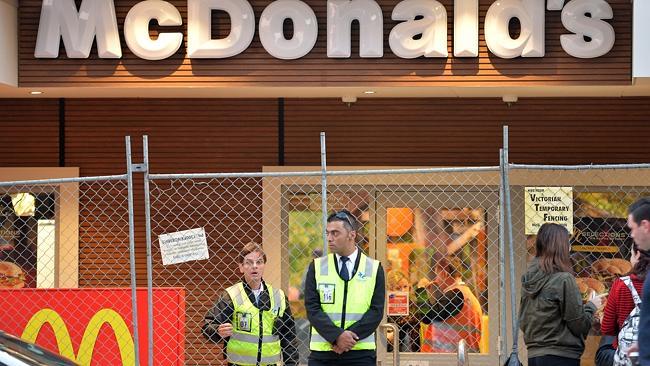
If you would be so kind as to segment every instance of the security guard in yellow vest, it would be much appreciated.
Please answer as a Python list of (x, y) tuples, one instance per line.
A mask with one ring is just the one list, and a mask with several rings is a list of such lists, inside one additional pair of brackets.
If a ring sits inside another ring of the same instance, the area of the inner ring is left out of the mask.
[(230, 365), (274, 365), (283, 361), (285, 365), (295, 365), (298, 361), (298, 354), (295, 344), (295, 325), (287, 299), (283, 291), (265, 283), (262, 278), (267, 257), (259, 244), (251, 243), (245, 246), (239, 257), (240, 272), (244, 275), (244, 280), (228, 288), (215, 305), (205, 316), (205, 323), (202, 330), (204, 335), (216, 344), (223, 340), (226, 359)]
[(329, 255), (314, 260), (308, 268), (305, 285), (305, 304), (308, 318), (312, 326), (310, 344), (311, 352), (308, 361), (309, 366), (332, 365), (358, 366), (365, 365), (376, 365), (376, 353), (375, 332), (383, 317), (385, 298), (385, 281), (384, 272), (380, 263), (362, 253), (356, 245), (357, 221), (349, 211), (343, 210), (329, 216), (327, 222), (327, 235)]

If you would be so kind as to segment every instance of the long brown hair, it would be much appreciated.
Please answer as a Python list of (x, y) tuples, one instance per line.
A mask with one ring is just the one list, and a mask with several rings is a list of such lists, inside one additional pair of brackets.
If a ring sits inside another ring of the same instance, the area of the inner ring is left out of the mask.
[(650, 254), (646, 251), (640, 250), (635, 242), (632, 247), (632, 255), (636, 255), (636, 253), (639, 253), (639, 257), (638, 261), (632, 269), (630, 274), (635, 274), (640, 280), (645, 281), (646, 276), (650, 267)]
[(569, 254), (569, 233), (566, 228), (558, 224), (552, 223), (545, 223), (539, 229), (536, 240), (536, 257), (538, 258), (540, 267), (544, 273), (551, 274), (558, 272), (567, 272), (573, 274), (572, 263)]

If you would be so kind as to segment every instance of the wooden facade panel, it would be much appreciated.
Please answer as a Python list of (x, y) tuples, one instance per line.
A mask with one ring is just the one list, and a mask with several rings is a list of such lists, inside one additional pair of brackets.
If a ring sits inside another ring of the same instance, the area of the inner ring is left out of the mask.
[[(121, 174), (126, 172), (124, 135), (132, 135), (133, 163), (142, 162), (142, 135), (149, 135), (150, 168), (153, 173), (182, 173), (244, 171), (259, 171), (263, 165), (278, 165), (278, 102), (274, 99), (214, 99), (204, 100), (182, 99), (74, 99), (66, 101), (66, 165), (79, 166), (82, 176)], [(151, 183), (151, 212), (152, 222), (154, 286), (177, 286), (187, 289), (186, 364), (211, 364), (220, 353), (219, 349), (205, 341), (200, 334), (201, 323), (197, 322), (212, 305), (217, 292), (240, 277), (231, 264), (239, 247), (250, 241), (261, 242), (262, 220), (261, 181), (254, 179), (229, 179), (231, 180), (175, 181), (158, 180)], [(128, 216), (123, 182), (105, 182), (80, 186), (81, 208), (85, 218), (80, 222), (80, 285), (85, 286), (129, 286)], [(163, 267), (157, 239), (158, 235), (197, 227), (205, 227), (210, 253), (209, 260)], [(142, 174), (134, 174), (134, 182), (136, 274), (139, 286), (146, 286), (146, 247)]]
[(55, 167), (59, 165), (59, 104), (57, 99), (0, 99), (0, 167)]
[[(68, 59), (62, 44), (59, 59), (35, 59), (34, 54), (42, 1), (26, 0), (20, 3), (19, 82), (21, 86), (129, 86), (192, 85), (313, 86), (422, 86), (503, 84), (514, 85), (626, 85), (631, 83), (631, 60), (632, 4), (627, 0), (609, 0), (615, 15), (610, 22), (616, 31), (616, 41), (613, 49), (606, 55), (593, 59), (578, 59), (567, 54), (560, 46), (560, 35), (569, 33), (562, 25), (560, 11), (546, 11), (545, 58), (517, 59), (499, 59), (488, 51), (483, 30), (485, 15), (493, 0), (480, 0), (479, 57), (466, 59), (456, 58), (434, 58), (400, 59), (391, 52), (388, 39), (391, 30), (397, 23), (391, 19), (391, 13), (398, 0), (378, 0), (384, 17), (384, 57), (373, 59), (359, 57), (359, 26), (353, 25), (352, 57), (347, 59), (327, 58), (326, 1), (306, 0), (318, 18), (318, 39), (312, 51), (302, 59), (286, 61), (273, 58), (264, 50), (257, 33), (248, 49), (239, 55), (225, 59), (188, 59), (185, 54), (187, 37), (177, 53), (166, 60), (148, 61), (137, 58), (128, 49), (123, 37), (122, 26), (127, 12), (138, 0), (116, 0), (116, 14), (121, 35), (123, 58), (118, 60), (98, 60), (96, 48), (92, 50), (89, 59)], [(184, 25), (180, 27), (153, 28), (152, 32), (186, 32), (187, 1), (172, 0), (184, 19)], [(449, 54), (453, 55), (453, 35), (453, 0), (439, 0), (447, 9)], [(212, 18), (216, 34), (223, 37), (228, 32), (229, 22), (216, 15)], [(251, 3), (258, 21), (269, 0), (254, 0)]]
[(646, 146), (650, 133), (650, 105), (647, 98), (523, 98), (509, 107), (499, 99), (486, 98), (474, 99), (377, 99), (365, 98), (348, 106), (337, 99), (289, 99), (285, 101), (285, 164), (290, 165), (320, 165), (319, 132), (325, 130), (327, 138), (328, 165), (411, 166), (455, 166), (498, 165), (498, 153), (502, 143), (502, 124), (510, 125), (510, 161), (522, 163), (563, 164), (647, 162)]

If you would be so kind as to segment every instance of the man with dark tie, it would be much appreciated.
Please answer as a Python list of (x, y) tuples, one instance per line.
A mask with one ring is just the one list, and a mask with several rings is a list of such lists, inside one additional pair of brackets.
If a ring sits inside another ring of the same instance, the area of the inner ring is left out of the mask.
[(385, 281), (384, 272), (380, 262), (365, 255), (356, 245), (358, 223), (355, 217), (347, 210), (342, 210), (329, 216), (327, 220), (327, 235), (329, 255), (314, 259), (307, 271), (305, 287), (305, 305), (308, 318), (312, 326), (310, 344), (311, 353), (308, 362), (309, 366), (332, 365), (360, 366), (376, 365), (376, 351), (375, 332), (383, 317), (385, 297)]

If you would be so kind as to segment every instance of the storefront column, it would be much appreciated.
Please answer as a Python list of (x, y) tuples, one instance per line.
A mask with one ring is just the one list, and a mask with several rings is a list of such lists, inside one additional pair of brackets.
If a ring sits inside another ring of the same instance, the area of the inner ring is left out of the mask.
[(0, 85), (17, 86), (18, 51), (17, 38), (17, 14), (18, 0), (0, 0)]
[(647, 36), (650, 32), (650, 22), (647, 21), (650, 19), (650, 2), (645, 0), (633, 0), (633, 78), (650, 78), (650, 54), (650, 43), (647, 39)]

